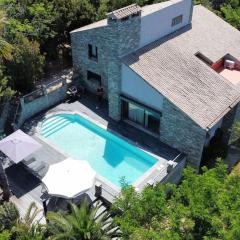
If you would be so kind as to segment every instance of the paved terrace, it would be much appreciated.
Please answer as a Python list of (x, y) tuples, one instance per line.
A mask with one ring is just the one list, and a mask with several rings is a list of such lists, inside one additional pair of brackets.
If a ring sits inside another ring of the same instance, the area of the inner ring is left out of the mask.
[[(135, 143), (140, 147), (158, 156), (158, 158), (165, 167), (163, 171), (157, 172), (158, 176), (153, 180), (169, 181), (166, 167), (169, 160), (177, 160), (179, 164), (175, 163), (174, 168), (175, 170), (171, 180), (177, 179), (180, 175), (180, 171), (184, 164), (181, 157), (179, 159), (180, 152), (162, 143), (157, 139), (131, 126), (130, 126), (123, 122), (116, 122), (108, 117), (107, 104), (105, 101), (99, 105), (95, 96), (88, 94), (76, 101), (63, 103), (47, 111), (40, 114), (34, 118), (27, 121), (24, 125), (22, 129), (37, 140), (43, 147), (25, 160), (25, 163), (9, 166), (6, 170), (14, 195), (12, 199), (17, 205), (23, 215), (26, 209), (32, 201), (35, 201), (40, 208), (42, 208), (42, 203), (41, 198), (42, 194), (41, 179), (46, 173), (49, 165), (62, 161), (66, 158), (65, 154), (52, 147), (36, 135), (36, 126), (44, 119), (47, 114), (61, 111), (76, 111), (84, 115), (86, 115), (95, 122), (99, 123), (106, 126), (108, 130), (122, 136), (130, 141)], [(114, 190), (106, 184), (102, 183), (103, 190), (102, 195), (106, 202), (113, 202), (115, 193)], [(93, 187), (88, 193), (92, 201), (95, 200)], [(180, 170), (177, 166), (181, 165)]]

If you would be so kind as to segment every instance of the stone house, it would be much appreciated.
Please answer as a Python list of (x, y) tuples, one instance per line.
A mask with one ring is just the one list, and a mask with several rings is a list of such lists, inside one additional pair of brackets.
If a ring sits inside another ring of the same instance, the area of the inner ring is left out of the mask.
[[(163, 142), (174, 147), (187, 154), (188, 163), (198, 169), (200, 165), (203, 150), (220, 128), (227, 143), (229, 136), (229, 129), (239, 115), (240, 83), (240, 47), (240, 32), (201, 5), (193, 6), (192, 0), (171, 0), (166, 2), (140, 7), (134, 4), (107, 14), (107, 18), (75, 30), (71, 32), (71, 40), (74, 71), (77, 76), (76, 84), (82, 84), (90, 91), (95, 93), (97, 88), (103, 86), (109, 105), (109, 116), (118, 121), (122, 120), (158, 138)], [(226, 64), (230, 63), (231, 69)]]

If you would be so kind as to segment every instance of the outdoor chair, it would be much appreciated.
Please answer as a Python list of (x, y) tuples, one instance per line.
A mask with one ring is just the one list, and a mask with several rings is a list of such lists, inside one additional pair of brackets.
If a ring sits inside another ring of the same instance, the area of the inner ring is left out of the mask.
[(76, 86), (72, 86), (68, 89), (67, 93), (70, 98), (80, 97), (80, 94)]

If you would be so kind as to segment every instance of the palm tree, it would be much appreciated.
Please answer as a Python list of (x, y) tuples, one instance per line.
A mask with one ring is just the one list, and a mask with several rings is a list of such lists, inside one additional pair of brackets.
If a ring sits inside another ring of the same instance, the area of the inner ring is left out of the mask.
[(24, 217), (22, 218), (18, 217), (17, 219), (10, 230), (12, 238), (18, 240), (45, 240), (46, 226), (39, 223), (37, 219), (38, 214), (43, 211), (38, 209), (38, 208), (34, 202), (32, 202), (29, 207)]
[(66, 215), (62, 212), (58, 212), (56, 213), (52, 212), (48, 214), (49, 226), (49, 231), (53, 237), (50, 239), (57, 240), (107, 240), (111, 239), (117, 235), (116, 232), (118, 229), (113, 223), (111, 219), (109, 219), (107, 214), (103, 214), (99, 217), (97, 217), (97, 213), (99, 209), (99, 206), (90, 208), (85, 201), (78, 207), (74, 204), (70, 204), (70, 213)]
[(0, 206), (0, 232), (4, 231), (5, 230), (10, 230), (17, 222), (20, 216), (19, 217), (19, 212), (15, 205), (13, 203), (9, 202), (10, 203), (4, 203), (1, 205)]

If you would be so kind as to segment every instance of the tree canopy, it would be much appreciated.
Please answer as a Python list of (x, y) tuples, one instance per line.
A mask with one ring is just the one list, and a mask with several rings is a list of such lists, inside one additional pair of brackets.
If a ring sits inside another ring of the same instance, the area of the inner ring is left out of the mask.
[(122, 209), (122, 214), (114, 219), (120, 226), (124, 239), (139, 240), (148, 240), (152, 239), (161, 240), (169, 239), (176, 240), (192, 240), (203, 239), (207, 240), (234, 239), (240, 239), (240, 176), (236, 175), (228, 176), (226, 166), (219, 162), (215, 168), (208, 170), (204, 167), (202, 175), (196, 175), (193, 169), (186, 168), (182, 182), (179, 186), (158, 184), (154, 187), (146, 187), (141, 194), (135, 192), (132, 187), (125, 187), (122, 192), (122, 196), (118, 199), (114, 205), (114, 209)]

